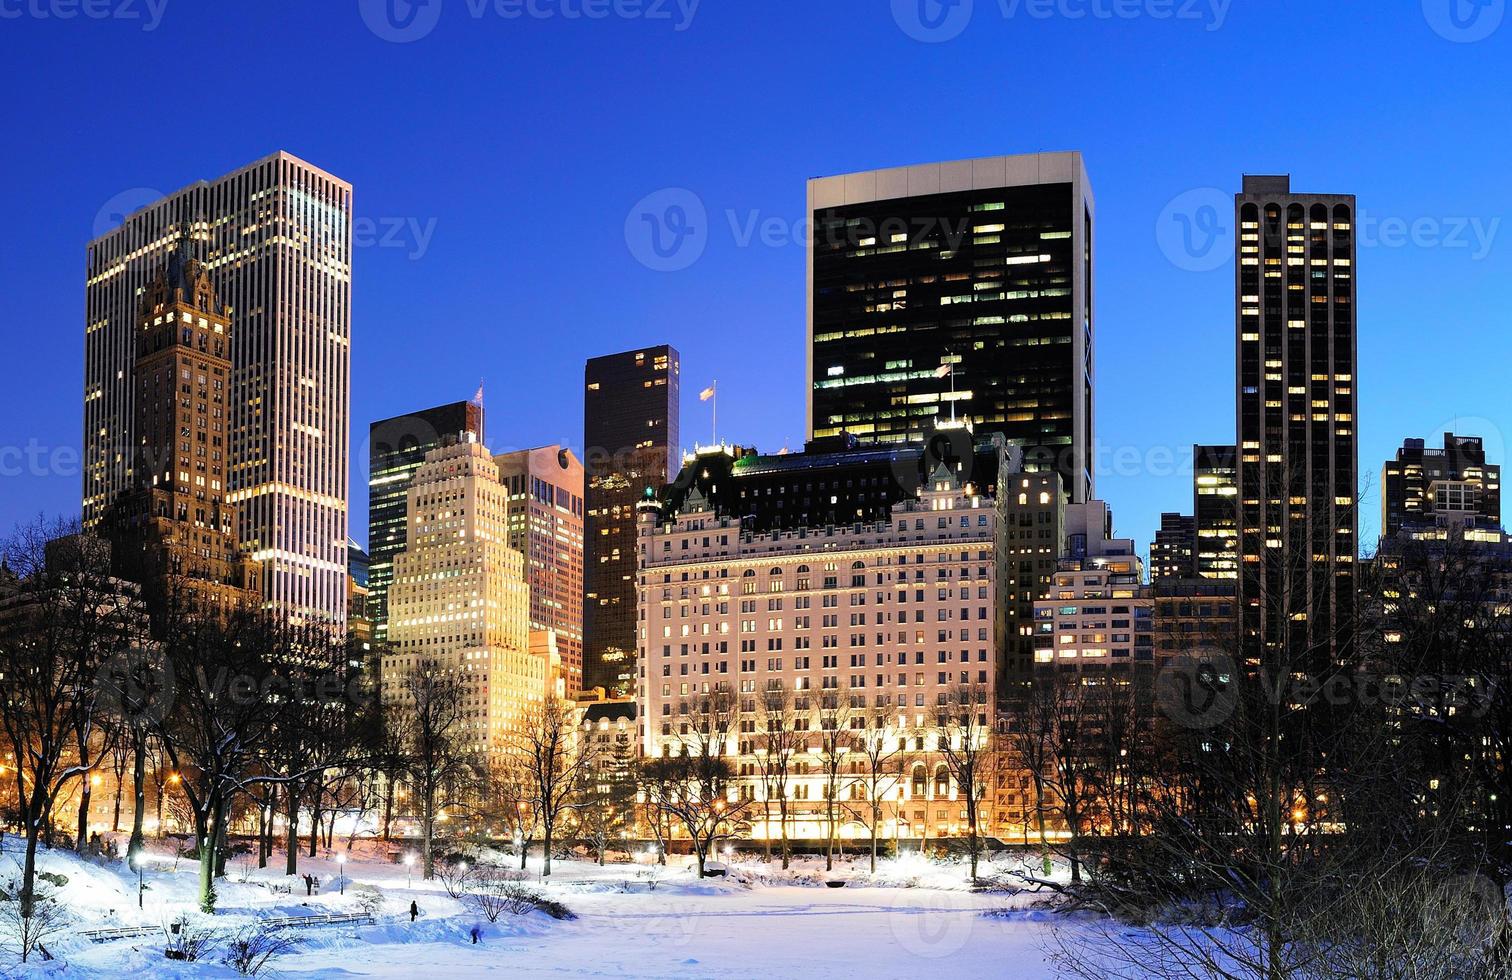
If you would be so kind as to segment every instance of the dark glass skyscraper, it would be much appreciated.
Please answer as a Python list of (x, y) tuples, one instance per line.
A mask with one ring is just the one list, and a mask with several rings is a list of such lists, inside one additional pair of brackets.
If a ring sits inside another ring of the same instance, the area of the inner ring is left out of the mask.
[(1245, 176), (1236, 201), (1236, 276), (1238, 468), (1241, 640), (1250, 663), (1271, 663), (1284, 654), (1288, 663), (1336, 663), (1348, 657), (1355, 619), (1357, 536), (1356, 341), (1354, 196), (1293, 194), (1288, 176)]
[(808, 438), (820, 438), (847, 431), (865, 440), (900, 442), (920, 438), (940, 418), (969, 419), (978, 438), (998, 431), (1025, 450), (1026, 471), (1059, 470), (1073, 503), (1092, 498), (1094, 347), (1093, 243), (1094, 207), (1080, 153), (1068, 152), (976, 159), (814, 179), (807, 185), (812, 234), (808, 274)]
[(483, 438), (483, 406), (472, 402), (457, 402), (371, 423), (369, 444), (368, 606), (375, 642), (381, 643), (387, 640), (388, 592), (394, 573), (394, 557), (406, 548), (407, 493), (411, 477), (423, 462), (426, 454), (440, 446), (444, 437), (470, 433)]
[(637, 505), (648, 487), (659, 490), (672, 479), (679, 465), (679, 353), (668, 344), (589, 359), (585, 369), (584, 433), (585, 519), (585, 576), (583, 686), (627, 692), (634, 691), (636, 636)]

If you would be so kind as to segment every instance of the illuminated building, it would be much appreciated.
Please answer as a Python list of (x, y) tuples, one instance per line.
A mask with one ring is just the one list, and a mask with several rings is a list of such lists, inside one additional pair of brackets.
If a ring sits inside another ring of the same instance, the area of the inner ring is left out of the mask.
[(662, 345), (593, 358), (586, 362), (584, 403), (585, 573), (583, 683), (586, 688), (601, 687), (610, 692), (628, 693), (634, 686), (636, 507), (647, 487), (657, 491), (671, 479), (679, 451), (680, 369), (678, 352), (670, 346)]
[(138, 486), (135, 329), (139, 298), (163, 263), (187, 239), (192, 257), (204, 263), (222, 303), (230, 308), (229, 379), (226, 395), (226, 503), (237, 506), (236, 536), (258, 564), (258, 583), (266, 605), (293, 619), (323, 621), (344, 629), (347, 605), (346, 559), (351, 299), (351, 185), (289, 154), (280, 151), (216, 179), (196, 182), (126, 217), (122, 225), (89, 243), (87, 259), (84, 403), (83, 517), (86, 527), (96, 527), (120, 494)]
[(490, 453), (470, 435), (430, 452), (410, 481), (407, 496), (408, 517), (405, 549), (395, 557), (393, 580), (389, 590), (388, 642), (382, 657), (381, 682), (385, 701), (402, 702), (408, 672), (427, 665), (458, 674), (463, 680), (467, 727), (474, 748), (496, 754), (506, 749), (531, 708), (547, 697), (549, 664), (540, 651), (531, 649), (529, 622), (529, 592), (522, 555), (508, 545), (508, 495)]
[(582, 685), (584, 570), (584, 485), (582, 464), (571, 450), (557, 445), (496, 455), (495, 460), (509, 495), (509, 544), (525, 556), (530, 592), (530, 619), (532, 631), (551, 631), (562, 661), (563, 677), (567, 695), (579, 691)]
[(1235, 200), (1238, 454), (1239, 608), (1245, 656), (1251, 664), (1266, 664), (1283, 655), (1291, 663), (1333, 664), (1349, 659), (1355, 621), (1357, 537), (1356, 320), (1355, 315), (1355, 198), (1351, 195), (1310, 195), (1293, 193), (1289, 176), (1246, 176)]
[(1095, 361), (1094, 204), (1080, 153), (1066, 152), (963, 160), (819, 178), (809, 181), (807, 213), (813, 227), (808, 259), (808, 437), (816, 438), (848, 432), (869, 441), (906, 443), (952, 415), (971, 424), (979, 435), (999, 433), (1024, 450), (1025, 472), (1059, 471), (1070, 503), (1091, 499)]

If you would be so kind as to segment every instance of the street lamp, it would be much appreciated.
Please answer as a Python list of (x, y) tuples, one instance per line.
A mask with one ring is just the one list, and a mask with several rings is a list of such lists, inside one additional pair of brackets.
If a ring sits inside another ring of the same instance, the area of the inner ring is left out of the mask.
[(416, 856), (412, 853), (407, 853), (404, 858), (404, 862), (407, 868), (408, 878), (408, 887), (413, 889), (413, 866)]
[(344, 866), (346, 862), (346, 855), (343, 853), (337, 855), (340, 894), (344, 896), (344, 887), (345, 883)]
[(145, 883), (144, 878), (144, 863), (142, 859), (142, 845), (138, 844), (129, 852), (129, 866), (137, 871), (139, 882), (139, 909), (144, 908)]

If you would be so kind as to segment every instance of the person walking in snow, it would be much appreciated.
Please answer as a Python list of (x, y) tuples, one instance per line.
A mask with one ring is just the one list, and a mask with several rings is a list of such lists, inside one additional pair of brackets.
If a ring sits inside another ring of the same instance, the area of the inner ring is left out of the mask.
[(475, 924), (472, 928), (470, 933), (471, 937), (471, 942), (475, 945), (479, 943), (481, 932), (480, 926)]
[(412, 900), (410, 908), (411, 922), (415, 922), (419, 913), (417, 902)]

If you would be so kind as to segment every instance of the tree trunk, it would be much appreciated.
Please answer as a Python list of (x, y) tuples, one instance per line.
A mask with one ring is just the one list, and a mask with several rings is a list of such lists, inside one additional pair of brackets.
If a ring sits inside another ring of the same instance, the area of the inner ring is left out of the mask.
[(145, 796), (146, 770), (146, 751), (145, 738), (138, 732), (133, 750), (133, 815), (132, 828), (127, 852), (133, 863), (144, 842)]
[(553, 833), (552, 821), (543, 821), (543, 843), (544, 847), (543, 862), (543, 877), (549, 877), (551, 872)]
[(382, 838), (386, 843), (392, 840), (391, 828), (393, 811), (393, 802), (395, 785), (391, 780), (387, 785), (385, 794)]
[(92, 788), (91, 775), (87, 771), (80, 776), (80, 799), (77, 822), (77, 833), (74, 850), (80, 854), (84, 853), (88, 839), (88, 823)]
[(299, 847), (297, 824), (299, 805), (298, 792), (292, 784), (285, 788), (286, 806), (286, 875), (293, 875), (297, 874)]
[(311, 817), (311, 826), (309, 838), (309, 850), (307, 855), (311, 858), (315, 858), (318, 853), (319, 836), (321, 828), (321, 787), (317, 785), (312, 790)]

